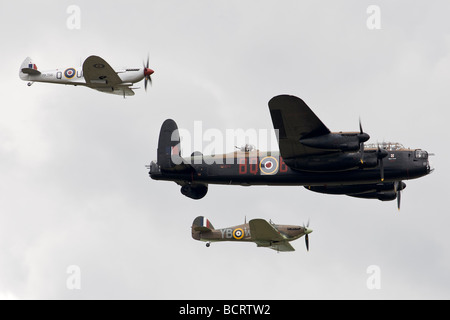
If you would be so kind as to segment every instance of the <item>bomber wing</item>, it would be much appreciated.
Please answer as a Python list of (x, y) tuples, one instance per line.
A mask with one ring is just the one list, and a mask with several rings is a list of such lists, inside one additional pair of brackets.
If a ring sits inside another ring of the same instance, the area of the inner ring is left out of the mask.
[(95, 89), (104, 88), (111, 88), (123, 82), (114, 70), (105, 60), (100, 57), (96, 56), (90, 56), (84, 61), (83, 66), (83, 71), (84, 77), (88, 86)]
[(311, 155), (318, 155), (334, 153), (334, 151), (313, 148), (306, 146), (299, 142), (300, 139), (315, 137), (329, 134), (331, 132), (312, 111), (303, 100), (295, 96), (287, 95), (280, 95), (273, 98), (269, 101), (269, 108), (274, 128), (278, 130), (279, 146), (281, 156), (285, 159), (289, 159)]

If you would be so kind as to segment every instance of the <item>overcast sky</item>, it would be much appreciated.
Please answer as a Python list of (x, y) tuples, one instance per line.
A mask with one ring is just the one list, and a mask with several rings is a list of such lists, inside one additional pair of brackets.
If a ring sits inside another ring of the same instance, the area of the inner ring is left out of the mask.
[[(2, 44), (0, 83), (2, 89), (0, 113), (0, 299), (306, 299), (310, 298), (339, 299), (450, 299), (450, 254), (448, 202), (449, 161), (448, 132), (450, 69), (450, 3), (446, 1), (252, 1), (68, 1), (3, 1), (0, 12), (0, 33)], [(145, 166), (155, 159), (160, 126), (167, 117), (176, 120), (179, 127), (192, 131), (195, 121), (202, 121), (203, 128), (232, 129), (273, 129), (267, 103), (273, 96), (285, 93), (300, 96), (332, 131), (357, 131), (359, 116), (372, 142), (397, 141), (410, 148), (421, 148), (436, 154), (432, 159), (435, 170), (430, 176), (406, 182), (400, 213), (394, 203), (317, 194), (300, 187), (270, 187), (210, 186), (207, 196), (198, 202), (182, 196), (176, 183), (150, 180)], [(24, 57), (30, 56), (41, 70), (79, 66), (86, 57), (94, 54), (102, 57), (115, 68), (140, 66), (149, 53), (154, 85), (126, 99), (85, 88), (36, 83), (29, 87), (17, 75)], [(311, 221), (310, 252), (306, 251), (303, 238), (291, 243), (297, 251), (283, 254), (248, 243), (214, 243), (208, 248), (191, 238), (190, 226), (197, 215), (207, 216), (216, 228), (235, 225), (258, 216), (285, 225)], [(369, 5), (378, 6), (381, 29), (368, 29)], [(374, 265), (378, 270), (380, 289), (369, 289), (366, 284)], [(72, 18), (71, 4), (79, 8), (78, 29), (70, 29)], [(69, 289), (70, 276), (79, 274), (81, 288)]]

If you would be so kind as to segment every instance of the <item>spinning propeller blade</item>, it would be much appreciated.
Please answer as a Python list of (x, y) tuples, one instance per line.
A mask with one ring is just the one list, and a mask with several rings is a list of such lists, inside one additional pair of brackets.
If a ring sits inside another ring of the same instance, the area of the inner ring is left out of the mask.
[(304, 224), (303, 223), (303, 227), (305, 234), (305, 242), (307, 251), (309, 251), (309, 233), (310, 233), (314, 230), (308, 229), (309, 225), (309, 218), (306, 226), (306, 228)]
[(388, 153), (385, 149), (381, 148), (378, 144), (377, 155), (377, 160), (380, 166), (380, 173), (381, 181), (384, 181), (384, 171), (383, 158), (387, 157)]
[(361, 160), (360, 158), (361, 163), (363, 163), (364, 153), (364, 142), (365, 142), (370, 139), (370, 136), (366, 133), (363, 132), (362, 124), (361, 122), (361, 118), (359, 118), (359, 123), (360, 133), (358, 136), (360, 144), (360, 148)]
[(143, 62), (144, 71), (144, 75), (145, 81), (144, 83), (145, 91), (147, 91), (147, 84), (149, 81), (151, 86), (152, 85), (152, 81), (151, 76), (154, 72), (153, 70), (149, 68), (149, 54), (147, 57), (147, 63)]
[(402, 191), (406, 186), (406, 184), (401, 181), (397, 181), (395, 182), (394, 183), (394, 191), (396, 192), (397, 204), (398, 209), (400, 212), (401, 199), (401, 195)]

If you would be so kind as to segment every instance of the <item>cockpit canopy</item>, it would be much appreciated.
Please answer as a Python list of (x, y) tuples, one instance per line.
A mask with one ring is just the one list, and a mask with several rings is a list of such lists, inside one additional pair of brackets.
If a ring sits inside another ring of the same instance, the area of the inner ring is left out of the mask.
[(242, 152), (250, 152), (255, 150), (255, 146), (250, 144), (245, 144), (245, 145), (240, 147), (234, 146)]
[(403, 145), (397, 142), (383, 142), (381, 143), (368, 143), (364, 145), (366, 149), (376, 149), (380, 148), (385, 150), (388, 151), (396, 151), (400, 150), (405, 149)]
[[(383, 142), (381, 143), (375, 143), (365, 144), (365, 148), (368, 149), (374, 149), (379, 148), (383, 149), (387, 151), (393, 151), (406, 150), (402, 144), (395, 142)], [(420, 149), (415, 149), (414, 152), (414, 158), (416, 159), (420, 159), (427, 160), (429, 155), (427, 151)], [(414, 150), (408, 149), (412, 152)]]

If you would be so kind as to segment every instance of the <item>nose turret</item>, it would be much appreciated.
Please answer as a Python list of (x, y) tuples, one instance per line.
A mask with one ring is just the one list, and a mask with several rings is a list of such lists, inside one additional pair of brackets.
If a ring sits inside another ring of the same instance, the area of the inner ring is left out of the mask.
[(434, 153), (429, 153), (427, 152), (428, 157), (427, 158), (427, 173), (429, 174), (433, 172), (434, 170), (435, 169), (433, 164), (430, 158), (430, 156), (434, 156)]
[(421, 149), (415, 149), (414, 152), (413, 162), (415, 163), (417, 170), (419, 174), (424, 175), (428, 174), (434, 171), (434, 167), (431, 165), (429, 157), (430, 156), (434, 155), (435, 154), (430, 154), (426, 151)]

